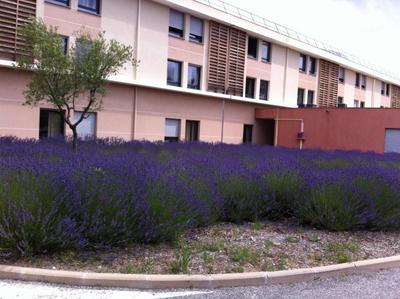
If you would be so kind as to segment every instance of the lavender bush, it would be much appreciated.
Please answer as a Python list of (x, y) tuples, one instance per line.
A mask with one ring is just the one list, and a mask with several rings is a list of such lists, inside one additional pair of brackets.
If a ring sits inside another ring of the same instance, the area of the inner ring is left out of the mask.
[(75, 154), (64, 141), (51, 140), (41, 141), (0, 138), (0, 253), (11, 253), (17, 255), (32, 255), (70, 249), (93, 248), (108, 246), (118, 246), (135, 242), (161, 242), (174, 240), (187, 229), (227, 221), (239, 223), (243, 221), (258, 221), (264, 219), (294, 218), (303, 224), (330, 230), (400, 230), (400, 155), (348, 152), (327, 152), (311, 150), (300, 150), (250, 145), (172, 144), (137, 142), (124, 142), (112, 139), (82, 142), (80, 154)]

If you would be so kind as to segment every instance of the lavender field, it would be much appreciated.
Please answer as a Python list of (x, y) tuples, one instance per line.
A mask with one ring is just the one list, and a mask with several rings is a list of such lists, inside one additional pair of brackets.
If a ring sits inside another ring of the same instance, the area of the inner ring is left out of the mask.
[(69, 145), (61, 141), (34, 141), (0, 138), (0, 253), (26, 256), (70, 249), (97, 248), (105, 246), (119, 246), (135, 243), (147, 243), (171, 241), (188, 229), (223, 222), (240, 222), (292, 218), (301, 224), (334, 231), (355, 230), (400, 230), (400, 155), (381, 155), (372, 153), (305, 151), (249, 145), (171, 144), (136, 142), (125, 143), (117, 140), (103, 140), (81, 143), (79, 153), (75, 154)]

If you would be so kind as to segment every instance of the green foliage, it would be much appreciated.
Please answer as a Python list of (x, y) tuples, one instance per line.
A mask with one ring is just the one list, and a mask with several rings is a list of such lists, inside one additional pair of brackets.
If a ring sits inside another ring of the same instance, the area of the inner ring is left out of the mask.
[(201, 247), (202, 251), (216, 252), (224, 249), (226, 245), (225, 245), (224, 241), (220, 240), (217, 241), (203, 244)]
[(244, 247), (240, 246), (235, 248), (230, 249), (228, 253), (231, 260), (235, 262), (238, 262), (240, 265), (249, 264), (256, 266), (260, 263), (261, 257), (259, 253), (259, 252), (248, 247)]
[(311, 192), (298, 209), (298, 218), (304, 223), (310, 224), (316, 227), (327, 229), (334, 231), (355, 230), (359, 225), (360, 221), (359, 216), (363, 214), (362, 212), (365, 207), (359, 199), (350, 192), (347, 192), (342, 189), (340, 185), (329, 185), (309, 191)]
[[(107, 88), (107, 79), (111, 76), (116, 74), (129, 61), (135, 63), (133, 59), (133, 51), (130, 46), (126, 46), (114, 40), (107, 40), (103, 31), (95, 36), (85, 32), (78, 32), (76, 38), (79, 46), (73, 45), (68, 53), (64, 53), (61, 37), (58, 33), (56, 27), (48, 26), (41, 20), (32, 19), (21, 28), (19, 33), (24, 41), (24, 54), (17, 57), (17, 67), (33, 73), (32, 78), (24, 94), (26, 99), (25, 104), (35, 106), (42, 103), (49, 104), (60, 113), (64, 121), (74, 133), (74, 148), (76, 148), (76, 127), (87, 117), (87, 113), (101, 110), (103, 101)], [(76, 121), (73, 117), (73, 112), (75, 111), (78, 97), (79, 105), (84, 107), (81, 117)], [(81, 99), (86, 96), (86, 101)]]
[(326, 250), (328, 259), (333, 262), (338, 263), (344, 263), (351, 262), (352, 260), (352, 254), (356, 254), (360, 249), (360, 248), (359, 244), (352, 242), (331, 242), (327, 244), (326, 245)]
[(175, 274), (182, 273), (187, 274), (189, 271), (189, 265), (191, 257), (191, 250), (189, 245), (186, 241), (182, 240), (180, 240), (179, 245), (179, 249), (176, 255), (176, 259), (171, 263), (171, 273)]
[(299, 241), (300, 240), (296, 237), (292, 235), (288, 235), (286, 238), (286, 241), (289, 243), (298, 243)]

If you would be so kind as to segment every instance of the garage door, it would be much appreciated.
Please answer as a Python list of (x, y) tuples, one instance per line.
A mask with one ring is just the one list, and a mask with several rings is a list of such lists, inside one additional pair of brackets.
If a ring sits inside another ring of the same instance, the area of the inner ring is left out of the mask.
[(400, 153), (400, 129), (386, 129), (385, 136), (385, 152), (388, 153), (393, 152)]

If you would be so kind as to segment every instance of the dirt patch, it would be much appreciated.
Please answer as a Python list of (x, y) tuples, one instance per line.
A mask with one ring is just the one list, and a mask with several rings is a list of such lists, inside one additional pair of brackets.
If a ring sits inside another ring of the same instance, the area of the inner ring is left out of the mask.
[(198, 274), (225, 273), (255, 271), (273, 271), (287, 269), (312, 267), (396, 255), (400, 253), (400, 232), (351, 232), (335, 233), (297, 226), (292, 222), (269, 222), (249, 223), (240, 225), (230, 224), (222, 224), (190, 231), (177, 242), (173, 244), (147, 245), (133, 245), (122, 248), (113, 248), (96, 251), (72, 252), (18, 259), (0, 257), (0, 263), (12, 265), (64, 270), (73, 270), (91, 272), (171, 274), (182, 273)]

